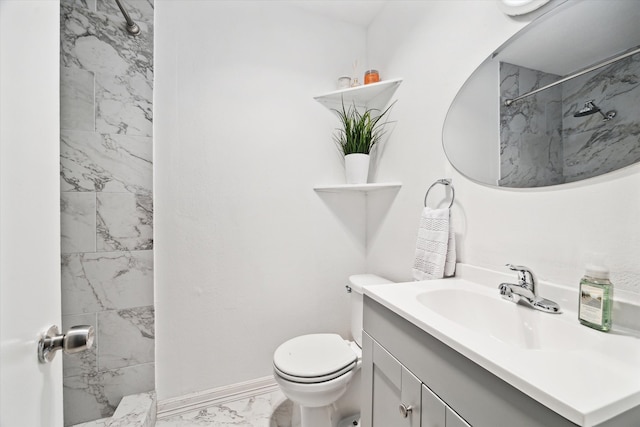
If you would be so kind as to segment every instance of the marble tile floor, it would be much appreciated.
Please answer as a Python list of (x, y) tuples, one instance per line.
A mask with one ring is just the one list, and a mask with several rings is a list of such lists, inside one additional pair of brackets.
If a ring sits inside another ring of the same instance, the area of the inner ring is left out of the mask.
[(295, 409), (293, 403), (284, 396), (280, 390), (273, 392), (251, 396), (244, 399), (225, 403), (157, 420), (155, 426), (160, 427), (176, 427), (199, 426), (222, 427), (232, 426), (237, 427), (299, 427), (299, 411)]

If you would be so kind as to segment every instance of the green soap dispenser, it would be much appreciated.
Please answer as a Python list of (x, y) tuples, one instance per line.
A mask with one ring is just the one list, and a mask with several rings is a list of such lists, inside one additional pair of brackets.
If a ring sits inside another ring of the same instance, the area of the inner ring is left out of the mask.
[(609, 279), (609, 271), (605, 267), (594, 265), (587, 265), (585, 274), (580, 281), (579, 304), (579, 309), (578, 316), (580, 323), (595, 329), (606, 332), (611, 329), (612, 322), (613, 285)]

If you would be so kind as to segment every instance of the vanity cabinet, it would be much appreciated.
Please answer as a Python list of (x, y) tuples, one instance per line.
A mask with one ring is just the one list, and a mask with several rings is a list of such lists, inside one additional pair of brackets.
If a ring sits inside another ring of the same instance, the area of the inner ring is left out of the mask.
[(422, 404), (421, 413), (422, 411), (421, 423), (421, 427), (471, 427), (463, 419), (448, 406), (434, 393), (424, 384), (422, 386), (422, 396), (421, 400)]
[[(523, 427), (575, 427), (576, 425), (530, 397), (395, 313), (365, 295), (364, 300), (362, 381), (364, 393), (361, 417), (363, 427), (470, 427), (518, 426)], [(399, 409), (400, 404), (411, 405), (412, 409), (406, 419), (402, 418)], [(622, 426), (626, 424), (606, 422), (603, 426)]]
[(470, 427), (470, 425), (463, 420), (460, 416), (447, 406), (445, 409), (446, 419), (446, 427)]
[(367, 403), (361, 415), (363, 426), (376, 427), (470, 427), (467, 423), (393, 356), (365, 332), (363, 338), (363, 365), (363, 379), (367, 396)]
[(372, 426), (420, 427), (421, 409), (421, 382), (395, 358), (382, 347), (365, 334), (363, 334), (363, 346), (367, 346), (369, 360), (368, 369), (371, 388), (376, 392), (371, 394), (371, 401), (369, 407), (371, 411)]

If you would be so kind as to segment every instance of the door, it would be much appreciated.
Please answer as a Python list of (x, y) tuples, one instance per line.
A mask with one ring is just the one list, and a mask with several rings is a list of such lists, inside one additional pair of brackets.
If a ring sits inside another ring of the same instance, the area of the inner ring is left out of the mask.
[(421, 427), (448, 427), (446, 415), (446, 404), (425, 385), (423, 383), (422, 388), (422, 414)]
[(0, 426), (62, 426), (62, 357), (58, 356), (49, 364), (40, 364), (37, 355), (37, 343), (40, 334), (54, 324), (60, 325), (61, 317), (59, 195), (59, 0), (0, 0)]
[[(421, 382), (396, 359), (374, 340), (371, 344), (372, 356), (371, 377), (370, 381), (371, 389), (371, 405), (371, 420), (367, 416), (363, 416), (363, 426), (366, 421), (373, 427), (419, 427), (421, 420)], [(363, 384), (367, 383), (363, 379)]]
[(463, 420), (460, 416), (447, 406), (446, 409), (446, 427), (471, 427), (467, 422)]

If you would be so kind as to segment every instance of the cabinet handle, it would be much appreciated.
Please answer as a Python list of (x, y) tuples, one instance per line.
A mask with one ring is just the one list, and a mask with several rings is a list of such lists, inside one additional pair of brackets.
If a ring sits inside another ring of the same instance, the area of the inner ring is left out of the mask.
[(413, 409), (411, 405), (407, 406), (406, 405), (401, 403), (399, 406), (399, 410), (401, 415), (403, 418), (407, 418), (412, 412)]

